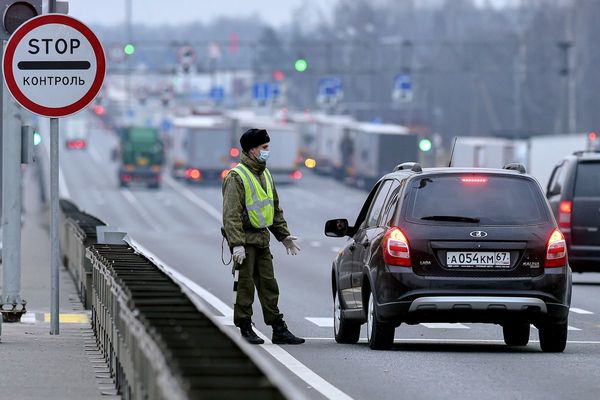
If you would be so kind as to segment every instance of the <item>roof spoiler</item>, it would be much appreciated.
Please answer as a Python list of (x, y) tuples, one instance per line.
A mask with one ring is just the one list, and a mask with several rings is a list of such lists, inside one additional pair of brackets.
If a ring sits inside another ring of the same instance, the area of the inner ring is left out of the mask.
[(502, 169), (518, 171), (518, 172), (523, 174), (526, 173), (526, 169), (524, 165), (520, 163), (509, 163), (505, 165), (504, 165)]
[(422, 168), (420, 164), (416, 162), (406, 162), (398, 165), (393, 169), (393, 172), (405, 170), (409, 170), (413, 172), (418, 173), (422, 172)]

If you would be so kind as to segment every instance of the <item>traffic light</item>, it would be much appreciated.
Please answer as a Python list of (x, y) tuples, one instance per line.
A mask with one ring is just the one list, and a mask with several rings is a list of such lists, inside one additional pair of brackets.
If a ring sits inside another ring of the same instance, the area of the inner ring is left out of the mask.
[(285, 77), (284, 73), (280, 70), (274, 70), (272, 74), (274, 80), (276, 81), (280, 81), (284, 80)]
[(295, 61), (294, 66), (294, 67), (296, 71), (301, 73), (306, 71), (308, 68), (308, 63), (306, 59), (302, 58), (299, 58)]
[(424, 152), (427, 152), (431, 150), (432, 148), (432, 141), (426, 138), (421, 138), (418, 144), (420, 150)]
[(41, 134), (36, 130), (35, 132), (34, 130), (33, 142), (34, 146), (38, 146), (41, 142), (42, 141)]
[(133, 55), (135, 52), (135, 47), (133, 44), (129, 43), (124, 46), (123, 50), (126, 55), (129, 56)]
[(3, 13), (1, 39), (7, 40), (11, 34), (15, 32), (18, 27), (26, 21), (39, 15), (42, 13), (42, 0), (30, 0), (26, 1), (10, 0), (3, 0), (0, 4), (4, 9), (0, 11)]

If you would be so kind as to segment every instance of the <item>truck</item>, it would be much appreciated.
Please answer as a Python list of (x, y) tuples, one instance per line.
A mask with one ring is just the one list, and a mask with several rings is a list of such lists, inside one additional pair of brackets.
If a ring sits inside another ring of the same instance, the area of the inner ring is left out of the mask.
[(119, 158), (120, 165), (118, 171), (118, 179), (121, 187), (126, 187), (133, 183), (139, 183), (147, 185), (150, 188), (159, 188), (161, 183), (162, 173), (162, 168), (164, 161), (164, 147), (162, 139), (158, 129), (143, 127), (129, 127), (125, 128), (120, 128), (118, 133), (120, 138), (117, 154)]
[(232, 122), (232, 130), (235, 143), (239, 145), (239, 140), (242, 134), (247, 130), (253, 128), (266, 129), (270, 137), (270, 147), (271, 153), (267, 164), (274, 180), (278, 183), (294, 183), (302, 179), (303, 175), (299, 168), (301, 159), (300, 152), (300, 133), (296, 124), (268, 116), (256, 115), (252, 113), (244, 112), (228, 113), (228, 117)]
[(61, 126), (61, 135), (65, 140), (65, 146), (67, 150), (86, 150), (88, 143), (88, 121), (80, 117), (73, 117), (69, 118), (66, 118), (64, 122)]
[(456, 167), (498, 168), (502, 168), (505, 165), (512, 162), (526, 164), (527, 158), (527, 149), (528, 145), (526, 140), (517, 140), (494, 137), (456, 137), (453, 145), (451, 166)]
[(344, 165), (343, 154), (344, 152), (343, 147), (349, 133), (349, 127), (356, 122), (351, 116), (343, 115), (326, 115), (324, 114), (315, 116), (315, 122), (316, 126), (315, 133), (315, 139), (310, 151), (316, 161), (315, 172), (322, 174), (331, 176), (341, 180), (345, 176), (344, 172), (346, 168)]
[(174, 178), (184, 180), (189, 183), (212, 182), (219, 182), (225, 177), (232, 164), (239, 155), (240, 150), (234, 142), (232, 127), (232, 123), (221, 115), (195, 115), (191, 116), (175, 118), (173, 122), (172, 164), (171, 173)]
[(533, 137), (529, 139), (527, 163), (527, 171), (537, 179), (544, 189), (547, 187), (551, 174), (556, 164), (568, 155), (577, 151), (592, 150), (593, 142), (590, 138), (596, 133), (589, 133), (569, 134), (547, 135)]
[(380, 177), (392, 171), (395, 166), (404, 162), (418, 161), (418, 136), (410, 132), (407, 127), (393, 124), (361, 123), (355, 123), (348, 126), (340, 142), (342, 153), (344, 179), (349, 183), (364, 189), (369, 189), (378, 181)]

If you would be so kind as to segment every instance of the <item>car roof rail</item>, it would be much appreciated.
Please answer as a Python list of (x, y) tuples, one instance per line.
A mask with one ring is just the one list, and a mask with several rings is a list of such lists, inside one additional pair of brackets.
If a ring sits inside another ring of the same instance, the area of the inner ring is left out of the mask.
[(393, 169), (393, 172), (407, 170), (409, 170), (413, 172), (418, 173), (422, 172), (422, 168), (420, 164), (416, 162), (406, 162), (398, 165)]
[(520, 173), (526, 173), (526, 169), (524, 165), (520, 163), (509, 163), (505, 165), (504, 165), (502, 169), (518, 171)]

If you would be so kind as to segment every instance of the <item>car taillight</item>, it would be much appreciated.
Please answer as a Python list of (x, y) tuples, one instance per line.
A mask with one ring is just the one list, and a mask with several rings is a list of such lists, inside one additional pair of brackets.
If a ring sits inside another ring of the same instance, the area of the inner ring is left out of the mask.
[(561, 201), (559, 205), (558, 220), (558, 225), (561, 230), (562, 231), (567, 233), (571, 231), (572, 201)]
[(194, 168), (186, 170), (186, 176), (191, 179), (194, 180), (200, 180), (202, 176), (201, 172), (199, 169), (195, 169)]
[(395, 226), (389, 230), (384, 237), (383, 244), (383, 248), (384, 262), (389, 265), (411, 267), (411, 263), (410, 252), (408, 240), (401, 230)]
[(297, 170), (290, 174), (290, 177), (294, 180), (300, 180), (303, 176), (302, 172), (298, 170)]
[(548, 240), (545, 264), (545, 268), (554, 267), (564, 267), (567, 263), (567, 249), (564, 235), (563, 235), (559, 229), (554, 229), (551, 234)]

